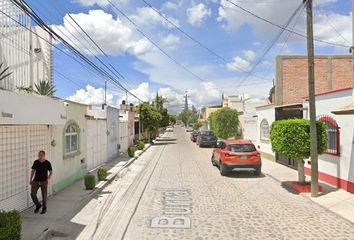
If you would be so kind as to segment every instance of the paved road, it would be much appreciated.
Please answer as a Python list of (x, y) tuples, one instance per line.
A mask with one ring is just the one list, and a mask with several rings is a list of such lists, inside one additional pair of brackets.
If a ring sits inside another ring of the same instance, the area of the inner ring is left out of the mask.
[(220, 176), (218, 169), (212, 166), (210, 161), (211, 149), (205, 148), (201, 149), (189, 140), (189, 134), (185, 133), (182, 128), (175, 128), (174, 133), (168, 133), (164, 141), (150, 148), (131, 168), (122, 178), (108, 186), (104, 194), (95, 201), (90, 203), (73, 221), (86, 226), (77, 239), (193, 239), (197, 240), (214, 239), (346, 239), (354, 240), (354, 225), (317, 205), (308, 199), (300, 195), (295, 195), (282, 188), (280, 183), (265, 174), (260, 177), (256, 177), (250, 173), (238, 173), (225, 177)]

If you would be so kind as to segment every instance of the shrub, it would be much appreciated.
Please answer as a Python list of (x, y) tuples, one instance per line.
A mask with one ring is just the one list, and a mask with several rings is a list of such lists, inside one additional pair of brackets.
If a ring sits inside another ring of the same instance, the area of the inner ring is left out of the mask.
[(239, 123), (238, 118), (238, 114), (237, 110), (232, 109), (228, 108), (222, 108), (211, 114), (210, 113), (209, 120), (211, 128), (217, 138), (226, 139), (233, 137), (235, 137), (238, 129)]
[(91, 174), (86, 174), (84, 178), (85, 186), (87, 190), (91, 190), (95, 188), (96, 182), (95, 176)]
[(130, 157), (134, 157), (135, 155), (135, 148), (132, 146), (128, 148), (128, 154)]
[(0, 211), (0, 240), (20, 240), (21, 238), (21, 216), (19, 212), (15, 210), (8, 212)]
[(97, 172), (97, 176), (99, 181), (105, 181), (107, 177), (107, 170), (104, 168), (100, 167)]
[[(299, 160), (298, 166), (299, 176), (299, 183), (304, 183), (305, 182), (303, 170), (303, 159), (310, 158), (310, 124), (309, 120), (301, 119), (292, 119), (288, 120), (282, 120), (273, 122), (270, 133), (270, 138), (272, 146), (273, 151), (281, 154), (290, 159), (295, 160)], [(322, 154), (326, 150), (327, 144), (327, 136), (325, 124), (321, 122), (317, 122), (317, 132), (318, 150), (318, 154)]]
[(138, 141), (137, 146), (137, 147), (139, 150), (143, 150), (145, 147), (145, 143), (142, 141)]

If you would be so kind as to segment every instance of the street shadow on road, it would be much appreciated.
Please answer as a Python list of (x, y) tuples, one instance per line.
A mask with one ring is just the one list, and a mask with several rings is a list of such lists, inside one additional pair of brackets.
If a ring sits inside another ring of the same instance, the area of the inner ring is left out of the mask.
[(162, 146), (166, 145), (177, 144), (174, 142), (155, 142), (154, 145), (157, 146)]
[(169, 141), (176, 141), (176, 139), (174, 138), (161, 138), (163, 139), (159, 138), (161, 139), (156, 139), (156, 142)]
[(254, 172), (238, 171), (234, 171), (229, 173), (224, 177), (233, 178), (264, 178), (265, 176), (266, 175), (262, 174), (258, 176), (253, 173)]

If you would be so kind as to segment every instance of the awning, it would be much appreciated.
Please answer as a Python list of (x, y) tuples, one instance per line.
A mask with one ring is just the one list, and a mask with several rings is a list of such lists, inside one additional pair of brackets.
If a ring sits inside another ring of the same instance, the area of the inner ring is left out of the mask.
[(333, 114), (340, 115), (354, 115), (354, 102), (352, 102), (352, 103), (343, 107), (338, 109), (339, 110), (333, 111), (332, 112)]

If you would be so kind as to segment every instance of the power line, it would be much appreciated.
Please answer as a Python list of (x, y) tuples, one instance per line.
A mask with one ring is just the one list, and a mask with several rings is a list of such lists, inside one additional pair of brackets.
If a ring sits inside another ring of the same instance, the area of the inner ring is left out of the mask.
[[(4, 33), (0, 32), (1, 35), (5, 38), (6, 38), (12, 42), (11, 46), (12, 45), (15, 48), (21, 51), (26, 54), (35, 58), (38, 60), (43, 60), (38, 57), (38, 56), (30, 54), (32, 53), (23, 48), (20, 44), (16, 42), (12, 39), (5, 35)], [(53, 69), (56, 73), (60, 75), (63, 79), (69, 80), (71, 82), (75, 85), (83, 89), (86, 88), (78, 84), (73, 80), (68, 77), (59, 71), (55, 69)], [(97, 98), (102, 98), (101, 100), (103, 100), (103, 98), (98, 96), (92, 93), (88, 92), (87, 92), (88, 94)], [(16, 87), (18, 87), (17, 85)]]
[[(224, 63), (232, 65), (234, 67), (242, 72), (247, 73), (249, 73), (250, 72), (242, 68), (235, 64), (231, 63), (226, 59), (204, 44), (186, 32), (178, 26), (172, 21), (165, 16), (160, 11), (153, 7), (150, 3), (145, 0), (142, 0), (145, 4), (160, 16), (166, 21), (170, 24), (180, 32), (193, 41), (199, 45), (210, 53), (215, 56), (219, 59), (223, 61)], [(252, 74), (254, 76), (261, 79), (266, 79), (262, 77)]]
[[(269, 44), (262, 55), (253, 66), (250, 72), (250, 73), (254, 71), (257, 67), (263, 60), (265, 57), (273, 47), (277, 41), (278, 41), (285, 30), (290, 24), (299, 12), (302, 8), (303, 10), (304, 3), (301, 3), (300, 5), (294, 12), (290, 17), (285, 24), (285, 28), (280, 30), (278, 34), (275, 37)], [(250, 75), (251, 74), (247, 74), (239, 83), (236, 87), (236, 88), (240, 87), (243, 83)], [(301, 14), (301, 11), (300, 13), (298, 16), (302, 15)], [(291, 34), (290, 32), (289, 35)]]
[[(271, 21), (252, 12), (237, 4), (230, 0), (224, 0), (228, 2), (239, 9), (240, 9), (245, 12), (254, 17), (267, 23), (276, 27), (292, 33), (301, 37), (306, 38), (307, 38), (306, 34), (301, 33), (287, 28)], [(314, 42), (315, 41), (339, 47), (343, 47), (348, 48), (351, 46), (347, 46), (339, 43), (335, 43), (320, 39), (316, 38), (314, 38)], [(218, 4), (222, 6), (224, 5), (220, 4)]]
[(205, 80), (186, 67), (175, 59), (165, 51), (156, 43), (148, 36), (141, 30), (139, 28), (137, 24), (128, 16), (111, 1), (110, 0), (106, 0), (107, 2), (129, 21), (142, 36), (143, 36), (152, 44), (161, 52), (167, 57), (181, 68), (199, 80), (203, 82), (205, 82)]
[(94, 69), (102, 75), (106, 77), (121, 88), (134, 97), (140, 101), (144, 102), (136, 96), (123, 86), (119, 81), (114, 78), (105, 70), (98, 66), (85, 56), (79, 51), (65, 40), (58, 34), (49, 27), (31, 8), (26, 2), (25, 0), (21, 0), (21, 3), (17, 0), (12, 0), (18, 8), (25, 12), (28, 16), (44, 30), (53, 36), (58, 39), (71, 51), (83, 61)]
[[(75, 23), (75, 25), (68, 20), (67, 22), (75, 29), (77, 33), (79, 33), (82, 38), (89, 44), (89, 48), (88, 49), (91, 54), (100, 62), (102, 62), (101, 61), (97, 55), (91, 51), (90, 47), (92, 47), (92, 49), (96, 50), (97, 53), (102, 53), (107, 59), (109, 55), (105, 53), (102, 49), (92, 38), (81, 26), (72, 16), (68, 13), (69, 18)], [(133, 89), (133, 88), (129, 83), (125, 76), (121, 73), (108, 61), (108, 64), (110, 67), (109, 71), (113, 73), (116, 77), (123, 79), (124, 83), (130, 88)], [(62, 26), (67, 30), (67, 32), (71, 35), (81, 44), (85, 47), (83, 43), (70, 31), (67, 29), (65, 25)], [(64, 15), (56, 5), (54, 2), (50, 1), (49, 2), (59, 14), (63, 14)], [(61, 32), (69, 39), (64, 32), (59, 29), (59, 28), (57, 29)], [(85, 36), (89, 38), (90, 42), (86, 37), (85, 39)], [(107, 66), (104, 67), (108, 68)], [(98, 48), (99, 51), (97, 51)], [(97, 49), (94, 48), (96, 47)]]

